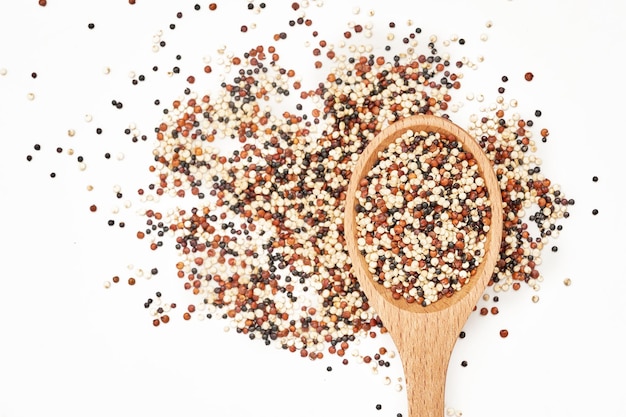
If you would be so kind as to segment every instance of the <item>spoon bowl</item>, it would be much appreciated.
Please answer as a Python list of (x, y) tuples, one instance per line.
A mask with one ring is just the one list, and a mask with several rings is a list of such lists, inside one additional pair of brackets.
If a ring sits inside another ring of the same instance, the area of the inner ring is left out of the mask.
[[(344, 219), (344, 233), (348, 250), (352, 263), (352, 272), (358, 280), (361, 289), (389, 332), (398, 350), (403, 366), (408, 399), (409, 417), (440, 417), (444, 416), (446, 374), (451, 353), (461, 330), (489, 282), (499, 255), (502, 232), (502, 211), (501, 192), (492, 164), (473, 137), (446, 118), (430, 115), (415, 115), (395, 122), (380, 132), (363, 151), (354, 167), (347, 192)], [(357, 244), (356, 204), (360, 181), (365, 177), (379, 159), (379, 152), (383, 150), (408, 130), (415, 132), (439, 133), (442, 138), (455, 137), (465, 151), (471, 153), (477, 162), (479, 175), (483, 178), (491, 206), (491, 225), (486, 235), (485, 254), (470, 280), (450, 297), (444, 297), (426, 306), (416, 303), (408, 303), (404, 298), (394, 299), (391, 291), (375, 281)]]

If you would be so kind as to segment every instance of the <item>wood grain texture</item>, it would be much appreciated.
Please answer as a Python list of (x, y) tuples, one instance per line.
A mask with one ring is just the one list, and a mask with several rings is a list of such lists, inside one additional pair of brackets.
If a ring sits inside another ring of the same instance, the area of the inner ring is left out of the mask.
[[(488, 283), (499, 255), (502, 232), (502, 211), (501, 192), (491, 163), (475, 140), (465, 131), (447, 119), (430, 115), (415, 115), (393, 123), (372, 140), (357, 161), (351, 177), (347, 193), (344, 222), (344, 229), (347, 247), (353, 264), (352, 272), (357, 277), (362, 290), (390, 333), (401, 357), (406, 381), (409, 410), (409, 417), (443, 417), (444, 411), (446, 373), (451, 353), (462, 328)], [(390, 291), (374, 281), (364, 258), (357, 247), (356, 206), (356, 194), (360, 181), (369, 171), (378, 159), (378, 153), (409, 129), (418, 132), (437, 132), (445, 136), (454, 135), (466, 151), (472, 153), (479, 166), (479, 172), (486, 184), (492, 211), (491, 227), (487, 235), (485, 257), (477, 269), (476, 273), (462, 289), (451, 297), (442, 299), (426, 307), (407, 303), (404, 299), (394, 300)]]

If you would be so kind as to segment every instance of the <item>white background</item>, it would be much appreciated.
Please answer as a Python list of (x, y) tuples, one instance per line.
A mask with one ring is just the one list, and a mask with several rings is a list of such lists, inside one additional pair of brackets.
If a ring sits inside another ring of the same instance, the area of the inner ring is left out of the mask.
[[(187, 74), (202, 74), (203, 59), (211, 55), (214, 69), (222, 46), (236, 53), (270, 41), (272, 33), (285, 30), (291, 37), (281, 48), (281, 59), (301, 70), (302, 78), (321, 76), (302, 63), (313, 58), (304, 45), (305, 34), (316, 28), (331, 42), (339, 42), (350, 21), (371, 22), (375, 35), (366, 42), (384, 46), (389, 20), (406, 29), (408, 20), (443, 39), (458, 35), (468, 40), (462, 51), (474, 61), (484, 55), (476, 70), (465, 69), (461, 111), (452, 119), (463, 126), (469, 114), (495, 99), (501, 75), (509, 75), (506, 96), (518, 99), (520, 113), (542, 109), (541, 124), (551, 129), (548, 142), (538, 146), (544, 173), (576, 202), (556, 244), (559, 252), (545, 251), (540, 269), (545, 279), (538, 293), (527, 288), (501, 294), (498, 316), (472, 315), (451, 357), (445, 400), (450, 413), (470, 417), (626, 416), (624, 341), (626, 275), (622, 266), (624, 225), (621, 208), (625, 143), (623, 131), (625, 87), (623, 73), (626, 8), (620, 0), (553, 2), (535, 0), (431, 1), (328, 1), (300, 9), (315, 22), (309, 30), (292, 30), (286, 23), (297, 16), (288, 2), (272, 1), (259, 14), (248, 10), (245, 1), (221, 1), (212, 15), (205, 0), (199, 13), (193, 10), (194, 1), (139, 0), (133, 7), (123, 0), (105, 1), (50, 0), (45, 8), (33, 1), (0, 0), (0, 69), (7, 69), (0, 77), (0, 236), (0, 417), (77, 416), (387, 416), (406, 415), (406, 394), (395, 391), (401, 372), (399, 361), (376, 374), (349, 356), (352, 363), (343, 367), (335, 358), (313, 362), (224, 331), (224, 321), (183, 321), (177, 315), (169, 325), (154, 328), (142, 303), (159, 289), (186, 304), (178, 280), (171, 278), (176, 253), (153, 253), (132, 235), (146, 220), (135, 214), (141, 204), (126, 208), (113, 194), (115, 184), (134, 202), (136, 190), (153, 181), (148, 171), (153, 129), (160, 121), (160, 108), (152, 103), (158, 97), (164, 105), (181, 95)], [(102, 283), (115, 275), (127, 277), (160, 265), (160, 275), (131, 287), (123, 283), (106, 290)], [(149, 137), (148, 143), (133, 144), (123, 130), (131, 124)], [(218, 91), (218, 69), (194, 89)], [(157, 53), (151, 49), (159, 30), (168, 45)], [(132, 86), (130, 72), (148, 77), (144, 85)], [(468, 93), (485, 94), (484, 104), (464, 99)], [(126, 221), (126, 229), (106, 226), (109, 218)], [(79, 171), (76, 156), (85, 155), (88, 169)], [(176, 78), (165, 73), (176, 64), (183, 70)], [(536, 74), (531, 84), (522, 79), (526, 70)], [(114, 109), (111, 99), (124, 102), (124, 110)], [(504, 340), (497, 333), (505, 327), (511, 335)], [(96, 214), (87, 209), (96, 201), (100, 207)], [(239, 33), (242, 23), (251, 26), (247, 34)], [(102, 156), (105, 151), (114, 155), (108, 162)], [(373, 345), (393, 344), (384, 338)]]

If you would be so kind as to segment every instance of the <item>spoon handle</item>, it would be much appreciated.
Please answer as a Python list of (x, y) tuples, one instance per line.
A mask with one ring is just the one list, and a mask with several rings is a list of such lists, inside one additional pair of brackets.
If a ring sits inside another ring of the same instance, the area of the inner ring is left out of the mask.
[[(408, 404), (409, 417), (443, 417), (445, 405), (445, 392), (446, 374), (450, 356), (449, 352), (444, 352), (440, 345), (437, 349), (408, 349), (400, 352), (405, 373)], [(414, 343), (412, 348), (419, 347), (422, 343)]]
[(449, 312), (441, 313), (414, 315), (407, 316), (404, 312), (398, 315), (403, 316), (398, 322), (406, 325), (396, 327), (391, 333), (401, 358), (402, 364), (404, 369), (409, 413), (409, 417), (444, 417), (446, 375), (451, 354), (457, 339), (464, 318), (459, 319), (459, 316), (449, 315)]

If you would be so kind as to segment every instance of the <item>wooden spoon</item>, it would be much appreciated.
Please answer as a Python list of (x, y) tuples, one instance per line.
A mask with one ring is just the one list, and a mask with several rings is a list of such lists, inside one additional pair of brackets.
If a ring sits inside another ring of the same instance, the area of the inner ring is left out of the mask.
[[(461, 330), (487, 285), (499, 256), (502, 232), (502, 211), (501, 192), (491, 163), (475, 140), (465, 131), (447, 119), (430, 115), (416, 115), (398, 121), (392, 124), (375, 137), (360, 156), (353, 170), (347, 193), (344, 220), (344, 232), (347, 246), (353, 265), (352, 271), (359, 281), (360, 287), (393, 339), (403, 364), (408, 400), (409, 417), (444, 417), (445, 386), (446, 374), (451, 353)], [(356, 204), (356, 194), (361, 179), (366, 176), (378, 159), (378, 153), (409, 129), (414, 131), (437, 132), (443, 136), (454, 135), (466, 152), (472, 153), (478, 164), (478, 168), (488, 190), (492, 213), (490, 229), (487, 234), (486, 253), (475, 274), (460, 290), (450, 297), (445, 297), (425, 307), (415, 303), (409, 304), (402, 298), (394, 300), (390, 291), (374, 281), (364, 257), (357, 247)]]

